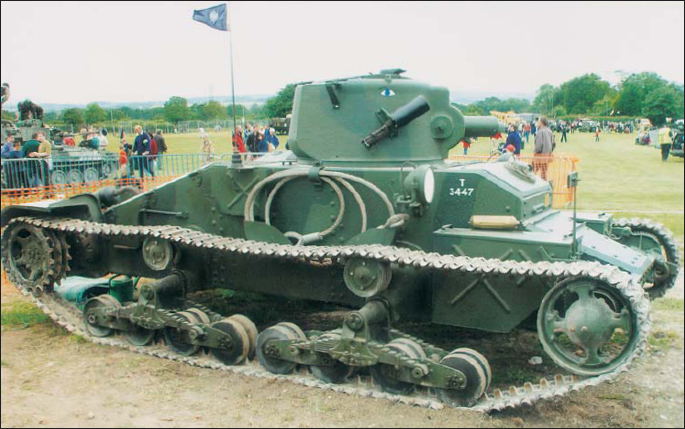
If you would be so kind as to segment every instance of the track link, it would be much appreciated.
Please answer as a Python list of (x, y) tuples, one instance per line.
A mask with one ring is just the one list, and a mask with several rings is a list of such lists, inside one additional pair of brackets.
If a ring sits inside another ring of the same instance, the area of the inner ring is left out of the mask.
[[(614, 220), (614, 226), (623, 227), (628, 227), (634, 231), (645, 232), (657, 238), (663, 245), (670, 261), (679, 267), (682, 263), (678, 244), (672, 232), (662, 224), (647, 219), (635, 218), (622, 218)], [(655, 299), (663, 297), (667, 292), (675, 286), (679, 273), (675, 273), (668, 281), (661, 285), (652, 287), (647, 290), (651, 299)]]
[[(240, 239), (221, 237), (173, 226), (127, 226), (103, 224), (71, 219), (46, 219), (23, 217), (14, 219), (10, 223), (20, 222), (59, 233), (97, 235), (100, 240), (118, 236), (163, 238), (184, 248), (197, 249), (216, 249), (227, 253), (250, 254), (257, 257), (274, 258), (302, 263), (329, 261), (342, 264), (349, 258), (360, 258), (436, 271), (526, 276), (546, 278), (555, 283), (563, 279), (581, 276), (595, 278), (615, 287), (629, 300), (638, 319), (638, 340), (636, 350), (626, 361), (611, 372), (597, 377), (583, 378), (558, 375), (550, 380), (544, 379), (535, 383), (529, 382), (505, 391), (497, 389), (487, 393), (470, 409), (485, 412), (517, 407), (560, 396), (614, 379), (628, 368), (631, 362), (645, 350), (651, 323), (649, 315), (650, 304), (641, 286), (628, 274), (615, 267), (583, 261), (569, 263), (559, 262), (524, 262), (492, 260), (429, 253), (383, 245), (361, 246), (295, 246), (256, 242)], [(253, 362), (240, 366), (227, 366), (207, 357), (186, 357), (158, 347), (136, 347), (119, 338), (92, 338), (85, 333), (80, 311), (54, 294), (45, 294), (38, 298), (23, 289), (19, 289), (57, 323), (69, 331), (82, 336), (93, 343), (113, 346), (156, 357), (182, 362), (190, 365), (262, 378), (285, 380), (308, 386), (365, 397), (381, 398), (407, 404), (439, 409), (444, 407), (428, 389), (417, 389), (417, 394), (410, 397), (394, 395), (382, 392), (369, 380), (359, 376), (355, 383), (340, 385), (326, 384), (308, 374), (282, 376), (271, 374)], [(397, 331), (393, 331), (394, 336), (412, 339), (428, 350), (444, 352), (436, 347)], [(3, 247), (2, 261), (6, 261), (6, 248)], [(209, 312), (210, 318), (222, 317), (215, 313)]]

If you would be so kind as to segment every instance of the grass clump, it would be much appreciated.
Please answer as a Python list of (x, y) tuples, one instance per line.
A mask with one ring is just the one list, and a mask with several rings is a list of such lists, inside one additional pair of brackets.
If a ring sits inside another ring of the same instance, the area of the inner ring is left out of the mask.
[(1, 305), (1, 326), (22, 326), (27, 327), (39, 324), (48, 323), (51, 319), (46, 315), (37, 307), (31, 303), (19, 301), (15, 301)]

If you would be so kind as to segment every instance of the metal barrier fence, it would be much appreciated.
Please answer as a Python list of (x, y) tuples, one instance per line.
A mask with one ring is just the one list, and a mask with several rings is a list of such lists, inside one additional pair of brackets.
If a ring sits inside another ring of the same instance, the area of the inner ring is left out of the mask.
[[(580, 160), (571, 156), (560, 156), (552, 155), (544, 158), (532, 156), (519, 156), (519, 160), (532, 165), (536, 174), (551, 182), (553, 187), (554, 203), (554, 208), (567, 208), (575, 199), (574, 189), (567, 186), (567, 178), (569, 173), (575, 171)], [(468, 156), (456, 155), (450, 157), (449, 160), (459, 162), (479, 161), (488, 162), (493, 162), (497, 161), (498, 156)]]
[(106, 156), (100, 156), (73, 158), (51, 158), (47, 160), (35, 158), (25, 159), (3, 159), (1, 178), (1, 205), (18, 204), (54, 198), (65, 198), (85, 192), (94, 192), (107, 186), (121, 186), (132, 185), (144, 190), (148, 190), (188, 173), (214, 161), (229, 160), (233, 154), (209, 154), (159, 155), (155, 157), (135, 156), (128, 158), (126, 163), (121, 164), (118, 155), (113, 153)]
[[(90, 158), (53, 158), (48, 161), (40, 159), (20, 159), (2, 160), (2, 172), (1, 201), (3, 206), (39, 201), (44, 199), (67, 198), (84, 192), (95, 192), (107, 186), (134, 186), (146, 191), (168, 182), (214, 161), (230, 161), (233, 154), (209, 154), (159, 155), (155, 157), (137, 156), (130, 157), (125, 164), (121, 164), (117, 155), (112, 153), (105, 156), (96, 155)], [(554, 206), (558, 208), (567, 207), (574, 199), (573, 189), (566, 186), (568, 173), (575, 171), (578, 159), (567, 156), (554, 156), (542, 163), (534, 157), (524, 156), (519, 159), (532, 164), (540, 176), (545, 171), (548, 180), (552, 182), (554, 190)], [(497, 157), (477, 156), (452, 156), (449, 160), (458, 162), (493, 161)], [(244, 163), (258, 162), (264, 154), (240, 154)], [(278, 157), (287, 156), (287, 152), (273, 152), (269, 157)]]

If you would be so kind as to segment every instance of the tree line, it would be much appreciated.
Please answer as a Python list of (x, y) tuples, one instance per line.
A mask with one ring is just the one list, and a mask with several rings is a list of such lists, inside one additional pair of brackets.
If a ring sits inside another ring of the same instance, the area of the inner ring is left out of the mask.
[[(685, 102), (683, 86), (666, 80), (656, 73), (644, 72), (626, 75), (619, 84), (613, 86), (596, 74), (590, 73), (572, 79), (557, 86), (545, 84), (540, 87), (533, 101), (523, 98), (500, 99), (496, 97), (489, 97), (466, 105), (454, 103), (465, 115), (487, 115), (492, 111), (506, 111), (538, 113), (557, 118), (585, 115), (612, 117), (647, 117), (656, 125), (661, 125), (669, 118), (682, 118)], [(229, 119), (233, 117), (233, 105), (225, 106), (216, 101), (189, 105), (188, 100), (179, 96), (173, 96), (162, 107), (144, 108), (132, 108), (127, 106), (105, 110), (96, 103), (88, 104), (85, 109), (72, 108), (57, 112), (46, 112), (45, 119), (48, 123), (72, 125), (75, 129), (84, 126), (138, 120), (164, 122), (174, 124), (183, 121), (201, 120), (206, 121)], [(236, 117), (251, 120), (284, 117), (291, 112), (296, 84), (288, 84), (262, 105), (254, 104), (249, 107), (241, 104), (236, 105)]]

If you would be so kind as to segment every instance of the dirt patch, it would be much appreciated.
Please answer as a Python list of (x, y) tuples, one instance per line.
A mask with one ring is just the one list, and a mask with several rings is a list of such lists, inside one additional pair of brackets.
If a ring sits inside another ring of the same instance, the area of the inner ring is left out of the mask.
[[(4, 326), (1, 335), (2, 427), (58, 426), (195, 427), (203, 426), (242, 427), (284, 426), (289, 427), (426, 427), (683, 427), (683, 322), (682, 299), (672, 297), (655, 307), (653, 333), (648, 354), (614, 382), (530, 407), (487, 415), (454, 409), (430, 410), (391, 403), (387, 401), (359, 398), (281, 382), (269, 381), (190, 367), (186, 365), (134, 354), (113, 348), (93, 345), (71, 335), (49, 323), (40, 323), (27, 328)], [(3, 286), (3, 306), (23, 299)], [(501, 338), (481, 339), (481, 346), (495, 350)]]

